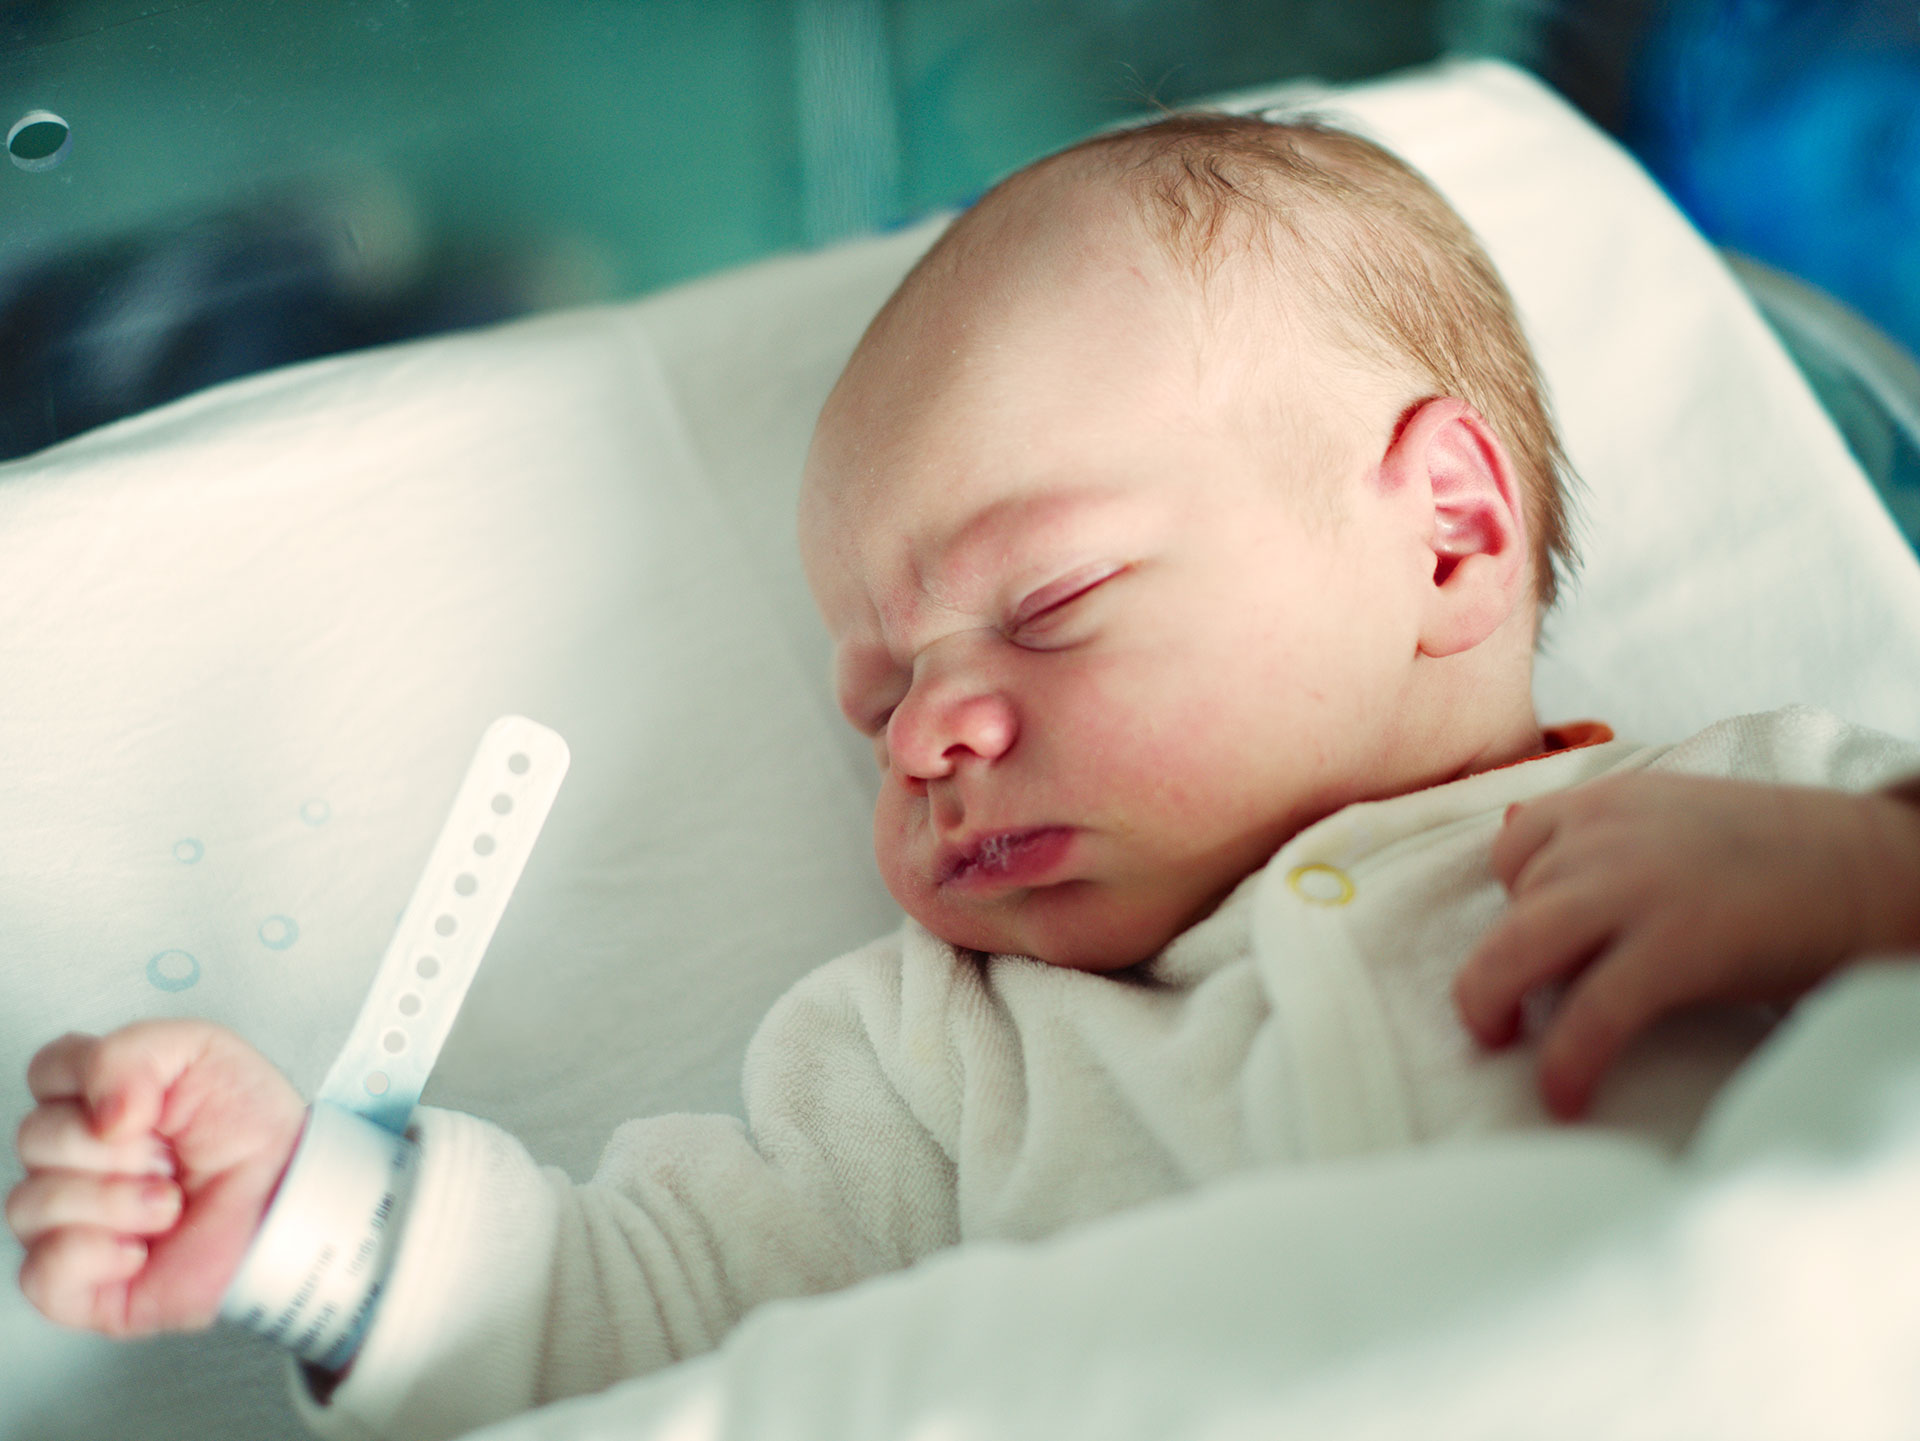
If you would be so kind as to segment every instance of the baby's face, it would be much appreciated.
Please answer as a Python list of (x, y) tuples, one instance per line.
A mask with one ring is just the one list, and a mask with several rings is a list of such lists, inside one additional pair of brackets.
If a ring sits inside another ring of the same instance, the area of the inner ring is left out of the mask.
[(875, 852), (892, 895), (931, 932), (960, 945), (1102, 971), (1142, 961), (1207, 912), (1298, 829), (1354, 799), (1394, 792), (1404, 744), (1395, 723), (1416, 645), (1416, 594), (1401, 572), (1433, 569), (1386, 519), (1377, 466), (1395, 416), (1346, 415), (1310, 442), (1260, 390), (1299, 367), (1247, 366), (1240, 350), (1208, 341), (1196, 296), (1146, 249), (1117, 257), (1094, 246), (996, 294), (934, 295), (864, 345), (826, 409), (809, 461), (800, 528), (809, 576), (835, 644), (837, 692), (847, 718), (871, 739), (884, 778), (875, 816)]

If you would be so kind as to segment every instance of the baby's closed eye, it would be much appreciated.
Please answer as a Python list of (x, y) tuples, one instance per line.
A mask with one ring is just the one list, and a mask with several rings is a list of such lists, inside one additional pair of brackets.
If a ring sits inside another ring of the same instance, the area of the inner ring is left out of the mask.
[(1010, 639), (1024, 647), (1040, 649), (1063, 642), (1076, 605), (1108, 582), (1125, 573), (1130, 567), (1124, 562), (1104, 561), (1078, 568), (1030, 593), (1020, 604), (1004, 629)]

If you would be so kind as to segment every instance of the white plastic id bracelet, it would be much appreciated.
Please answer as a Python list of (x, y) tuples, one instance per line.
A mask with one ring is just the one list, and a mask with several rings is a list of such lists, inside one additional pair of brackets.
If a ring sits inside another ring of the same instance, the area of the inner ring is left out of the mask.
[(521, 716), (496, 719), (486, 731), (346, 1042), (321, 1085), (317, 1098), (361, 1114), (397, 1133), (403, 1131), (550, 810), (571, 758), (560, 735)]
[(415, 1148), (407, 1139), (324, 1101), (316, 1103), (275, 1199), (223, 1300), (222, 1314), (290, 1350), (325, 1371), (338, 1371), (352, 1357), (378, 1300), (391, 1256), (393, 1235), (412, 1180)]
[(337, 1370), (356, 1350), (384, 1280), (394, 1219), (404, 1203), (414, 1148), (404, 1131), (563, 781), (571, 757), (560, 735), (523, 717), (507, 716), (488, 727), (347, 1040), (321, 1085), (301, 1140), (258, 1234), (222, 1302), (222, 1315), (266, 1335), (323, 1369)]

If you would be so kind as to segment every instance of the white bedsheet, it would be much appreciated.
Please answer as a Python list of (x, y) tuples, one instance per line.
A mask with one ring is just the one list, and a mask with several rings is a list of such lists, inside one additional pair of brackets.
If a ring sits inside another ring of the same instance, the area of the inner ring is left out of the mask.
[[(0, 1120), (25, 1111), (24, 1060), (51, 1035), (162, 1014), (203, 1014), (239, 1028), (310, 1088), (343, 1035), (474, 741), (494, 714), (518, 710), (558, 727), (574, 746), (572, 776), (427, 1094), (502, 1122), (544, 1159), (583, 1174), (618, 1119), (663, 1108), (733, 1108), (740, 1047), (771, 999), (805, 969), (893, 923), (867, 851), (871, 762), (838, 720), (789, 534), (799, 463), (815, 410), (867, 318), (932, 233), (925, 229), (725, 275), (644, 301), (298, 367), (236, 383), (0, 469)], [(1790, 363), (1712, 255), (1623, 154), (1530, 80), (1501, 66), (1467, 65), (1348, 91), (1338, 104), (1429, 172), (1483, 234), (1519, 298), (1586, 485), (1585, 575), (1552, 628), (1537, 687), (1545, 716), (1599, 715), (1644, 740), (1674, 739), (1721, 715), (1800, 700), (1912, 737), (1920, 733), (1920, 571)], [(234, 1441), (293, 1434), (277, 1357), (247, 1338), (222, 1334), (127, 1348), (53, 1330), (8, 1289), (0, 1301), (0, 1433), (23, 1441), (126, 1436)], [(1006, 1257), (951, 1262), (989, 1293)]]

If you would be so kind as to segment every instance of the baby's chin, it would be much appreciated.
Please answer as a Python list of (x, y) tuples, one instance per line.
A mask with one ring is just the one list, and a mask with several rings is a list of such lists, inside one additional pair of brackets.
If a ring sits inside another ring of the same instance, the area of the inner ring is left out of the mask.
[(981, 910), (941, 903), (939, 896), (896, 897), (912, 917), (934, 936), (957, 947), (991, 954), (1020, 955), (1062, 968), (1101, 973), (1121, 970), (1155, 957), (1187, 924), (1186, 918), (1156, 915), (1152, 907), (1117, 899), (1092, 882), (1071, 882), (1028, 892), (1014, 900)]

